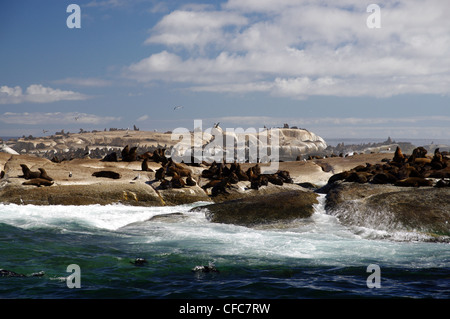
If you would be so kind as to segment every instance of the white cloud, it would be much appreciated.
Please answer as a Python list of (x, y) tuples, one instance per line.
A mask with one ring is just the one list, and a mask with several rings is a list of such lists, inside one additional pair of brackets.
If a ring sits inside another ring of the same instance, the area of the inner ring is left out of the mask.
[(43, 124), (47, 125), (60, 124), (62, 125), (67, 124), (90, 124), (94, 125), (107, 123), (121, 120), (121, 117), (112, 117), (104, 116), (104, 117), (91, 114), (81, 113), (76, 112), (62, 113), (63, 112), (45, 113), (36, 112), (30, 113), (26, 112), (22, 113), (5, 112), (0, 118), (0, 122), (7, 124), (14, 124), (37, 125)]
[(135, 121), (141, 122), (146, 121), (146, 120), (150, 118), (149, 117), (148, 115), (144, 115), (140, 117)]
[(152, 34), (145, 42), (149, 44), (164, 45), (166, 49), (130, 65), (125, 71), (126, 76), (144, 82), (162, 81), (182, 83), (193, 91), (226, 92), (267, 92), (273, 95), (300, 98), (312, 95), (354, 96), (368, 96), (387, 97), (407, 93), (450, 94), (450, 27), (450, 5), (438, 0), (419, 1), (415, 0), (384, 1), (381, 10), (381, 29), (369, 29), (365, 23), (370, 13), (366, 13), (366, 5), (357, 0), (331, 1), (284, 0), (280, 1), (258, 0), (230, 0), (218, 10), (212, 10), (208, 7), (186, 8), (174, 11), (165, 16), (152, 30)]
[[(164, 17), (153, 29), (153, 35), (144, 42), (147, 44), (162, 44), (170, 46), (180, 46), (184, 48), (205, 48), (206, 45), (211, 44), (223, 46), (226, 39), (222, 30), (224, 27), (233, 26), (241, 26), (247, 24), (247, 18), (236, 13), (231, 12), (209, 11), (185, 10), (176, 10)], [(194, 8), (205, 8), (203, 6)]]
[(24, 93), (21, 87), (17, 86), (16, 87), (0, 86), (0, 104), (15, 104), (27, 102), (36, 103), (48, 103), (65, 100), (84, 100), (88, 98), (86, 95), (79, 93), (71, 91), (66, 91), (58, 89), (54, 89), (49, 87), (45, 87), (39, 84), (33, 84), (28, 87)]
[(100, 1), (94, 0), (84, 5), (87, 7), (122, 7), (130, 3), (129, 1), (125, 0), (108, 0)]
[(213, 122), (220, 121), (222, 129), (241, 127), (246, 128), (253, 127), (257, 129), (265, 127), (282, 127), (284, 123), (288, 123), (291, 127), (306, 128), (322, 137), (333, 138), (337, 137), (372, 138), (386, 138), (389, 136), (397, 138), (444, 138), (448, 139), (448, 126), (450, 123), (450, 116), (442, 116), (404, 117), (400, 118), (388, 117), (365, 118), (357, 117), (281, 117), (257, 116), (228, 116), (219, 118), (203, 119)]
[(399, 118), (389, 117), (368, 118), (348, 117), (314, 117), (310, 118), (304, 117), (280, 117), (258, 116), (230, 116), (226, 117), (223, 117), (211, 119), (225, 123), (233, 123), (237, 125), (241, 125), (252, 126), (256, 125), (277, 126), (288, 123), (294, 126), (360, 126), (375, 125), (380, 126), (387, 125), (391, 126), (391, 124), (404, 126), (408, 124), (412, 126), (422, 127), (427, 126), (429, 122), (439, 123), (442, 125), (446, 125), (450, 124), (450, 116), (438, 116), (404, 117)]
[(59, 84), (67, 84), (76, 86), (97, 87), (102, 87), (109, 86), (111, 83), (109, 81), (97, 78), (67, 78), (63, 79), (54, 81), (54, 83)]

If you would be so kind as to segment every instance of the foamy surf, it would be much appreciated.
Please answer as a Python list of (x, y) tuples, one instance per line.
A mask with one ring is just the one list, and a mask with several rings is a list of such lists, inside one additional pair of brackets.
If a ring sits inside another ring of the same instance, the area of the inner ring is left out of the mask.
[[(441, 297), (445, 275), (450, 266), (450, 252), (447, 244), (387, 240), (367, 229), (358, 231), (341, 225), (336, 217), (326, 214), (322, 195), (311, 218), (295, 221), (280, 228), (250, 228), (228, 224), (210, 223), (203, 212), (192, 212), (190, 208), (207, 203), (168, 207), (133, 207), (121, 205), (61, 206), (0, 205), (0, 267), (21, 273), (46, 272), (38, 281), (21, 282), (9, 281), (9, 287), (0, 287), (0, 295), (6, 297), (31, 297), (35, 286), (41, 299), (43, 294), (51, 298), (94, 296), (91, 291), (99, 291), (97, 297), (156, 297), (195, 298), (246, 297), (269, 298), (325, 296), (362, 296), (369, 293), (365, 283), (366, 269), (369, 264), (376, 264), (390, 273), (391, 279), (383, 284), (393, 287), (403, 285), (401, 289), (379, 290), (379, 295), (398, 296), (425, 294), (423, 288), (401, 282), (405, 276), (410, 276), (409, 269), (415, 269), (414, 274), (433, 273), (438, 288), (425, 287), (427, 295)], [(65, 287), (66, 269), (69, 264), (78, 264), (81, 268), (83, 289), (71, 290)], [(218, 272), (208, 273), (191, 271), (213, 262)], [(138, 267), (130, 263), (136, 258), (143, 258), (149, 262)]]

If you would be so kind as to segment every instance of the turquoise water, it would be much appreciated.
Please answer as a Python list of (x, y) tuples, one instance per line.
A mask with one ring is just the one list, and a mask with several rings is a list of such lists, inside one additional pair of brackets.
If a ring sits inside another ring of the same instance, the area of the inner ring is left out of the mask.
[[(45, 299), (78, 298), (108, 298), (196, 299), (219, 298), (266, 299), (331, 298), (434, 298), (445, 299), (450, 297), (450, 244), (406, 241), (408, 234), (396, 234), (387, 240), (385, 233), (365, 229), (356, 231), (340, 225), (334, 217), (325, 214), (322, 204), (317, 205), (315, 214), (309, 219), (296, 222), (279, 229), (251, 229), (239, 226), (209, 223), (202, 212), (189, 212), (192, 207), (203, 203), (192, 205), (156, 208), (132, 207), (118, 205), (104, 206), (36, 206), (0, 205), (0, 268), (28, 275), (42, 271), (46, 274), (40, 277), (0, 277), (0, 298), (41, 298)], [(372, 273), (366, 270), (371, 263), (380, 266), (380, 288), (368, 288), (367, 279)], [(66, 268), (73, 263), (80, 267), (80, 288), (68, 288), (70, 272)], [(219, 272), (207, 273), (193, 272), (194, 266), (214, 264)], [(156, 215), (183, 213), (170, 218), (149, 220)], [(146, 265), (138, 266), (131, 263), (137, 257), (147, 259)]]

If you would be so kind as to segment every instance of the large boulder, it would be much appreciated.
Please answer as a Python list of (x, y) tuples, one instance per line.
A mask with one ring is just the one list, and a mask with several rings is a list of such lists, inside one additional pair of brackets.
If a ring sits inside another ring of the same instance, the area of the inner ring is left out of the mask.
[(264, 196), (252, 196), (199, 207), (192, 209), (195, 211), (205, 211), (206, 217), (212, 222), (239, 225), (249, 227), (281, 223), (288, 223), (300, 218), (309, 218), (314, 212), (314, 205), (319, 203), (317, 199), (318, 195), (310, 191), (302, 190), (290, 190), (276, 193), (268, 194)]
[(450, 241), (450, 188), (422, 187), (418, 188), (404, 187), (389, 185), (365, 184), (342, 182), (338, 182), (333, 184), (326, 197), (326, 212), (337, 217), (342, 224), (349, 226), (354, 226), (390, 232), (409, 232), (422, 235), (416, 238), (435, 241)]
[(102, 205), (117, 204), (121, 204), (133, 206), (163, 206), (164, 202), (151, 186), (142, 183), (138, 184), (110, 183), (103, 183), (84, 185), (63, 185), (44, 187), (14, 185), (10, 183), (0, 187), (0, 203), (44, 205), (93, 205), (97, 204)]

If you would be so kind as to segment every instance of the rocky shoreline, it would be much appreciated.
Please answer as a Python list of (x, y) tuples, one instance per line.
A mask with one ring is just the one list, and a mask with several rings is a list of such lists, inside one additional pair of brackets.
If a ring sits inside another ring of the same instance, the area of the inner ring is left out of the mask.
[[(393, 153), (356, 154), (352, 156), (319, 158), (302, 161), (280, 162), (277, 173), (269, 175), (259, 173), (265, 164), (229, 164), (203, 163), (190, 165), (171, 162), (160, 150), (134, 156), (135, 148), (124, 148), (119, 156), (100, 159), (77, 159), (59, 162), (30, 155), (17, 155), (0, 152), (0, 203), (23, 205), (105, 205), (116, 204), (146, 206), (160, 206), (188, 204), (202, 202), (202, 206), (194, 209), (203, 211), (211, 222), (228, 223), (250, 227), (281, 227), (295, 220), (311, 218), (320, 193), (326, 195), (326, 212), (337, 217), (342, 224), (351, 227), (364, 227), (382, 231), (400, 231), (420, 234), (421, 240), (440, 242), (450, 242), (450, 168), (447, 155), (436, 152), (431, 156), (419, 147), (411, 155), (404, 155), (399, 148)], [(421, 183), (413, 183), (420, 179)]]

